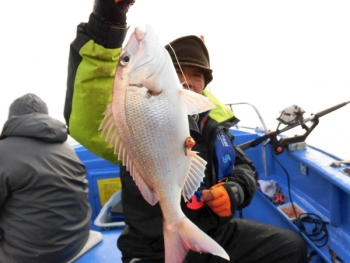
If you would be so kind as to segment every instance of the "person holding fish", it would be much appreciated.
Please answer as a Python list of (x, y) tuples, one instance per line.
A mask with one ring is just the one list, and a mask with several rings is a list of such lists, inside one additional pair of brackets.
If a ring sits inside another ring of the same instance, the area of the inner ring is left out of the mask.
[(93, 153), (114, 163), (122, 162), (121, 176), (122, 186), (122, 200), (126, 226), (117, 243), (124, 263), (135, 262), (164, 262), (168, 263), (191, 262), (283, 262), (298, 263), (306, 262), (306, 244), (299, 235), (291, 231), (262, 223), (234, 217), (236, 212), (249, 205), (255, 192), (257, 176), (254, 164), (235, 144), (229, 129), (239, 121), (230, 110), (205, 88), (213, 78), (207, 49), (200, 37), (187, 36), (176, 39), (164, 47), (160, 45), (150, 25), (144, 32), (137, 27), (123, 49), (122, 47), (127, 30), (126, 14), (135, 0), (96, 0), (88, 22), (79, 24), (76, 39), (71, 43), (66, 100), (64, 114), (71, 136)]

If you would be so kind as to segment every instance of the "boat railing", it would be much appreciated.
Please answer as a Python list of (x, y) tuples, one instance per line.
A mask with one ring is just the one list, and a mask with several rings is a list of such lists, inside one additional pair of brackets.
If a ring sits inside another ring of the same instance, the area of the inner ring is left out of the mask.
[[(264, 121), (260, 113), (256, 107), (253, 104), (245, 102), (238, 102), (236, 103), (228, 103), (226, 104), (230, 109), (233, 113), (233, 105), (247, 105), (252, 107), (256, 113), (261, 123), (264, 130), (265, 134), (268, 134), (268, 130)], [(265, 148), (268, 142), (268, 141), (262, 144), (262, 157), (264, 172), (264, 179), (267, 180), (267, 172), (266, 153), (266, 148)]]
[(226, 103), (226, 104), (230, 109), (233, 113), (233, 107), (231, 106), (236, 105), (248, 105), (252, 107), (256, 113), (259, 119), (266, 134), (268, 133), (268, 130), (264, 121), (260, 113), (256, 107), (252, 104), (245, 102), (239, 102), (235, 103)]

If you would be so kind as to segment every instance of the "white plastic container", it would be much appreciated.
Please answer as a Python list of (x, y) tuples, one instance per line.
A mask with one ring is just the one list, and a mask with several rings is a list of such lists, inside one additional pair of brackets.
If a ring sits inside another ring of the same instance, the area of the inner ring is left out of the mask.
[[(288, 203), (283, 205), (278, 206), (278, 208), (281, 212), (288, 220), (293, 221), (296, 219), (295, 214), (293, 210), (292, 203)], [(297, 215), (299, 215), (303, 213), (306, 213), (304, 209), (303, 209), (295, 203), (293, 201), (293, 204), (295, 208)]]
[(94, 224), (98, 227), (100, 227), (106, 230), (111, 229), (118, 227), (122, 227), (126, 226), (124, 221), (116, 222), (112, 221), (109, 216), (108, 213), (109, 208), (111, 208), (121, 201), (121, 190), (114, 193), (101, 209), (100, 213), (98, 215), (94, 221)]

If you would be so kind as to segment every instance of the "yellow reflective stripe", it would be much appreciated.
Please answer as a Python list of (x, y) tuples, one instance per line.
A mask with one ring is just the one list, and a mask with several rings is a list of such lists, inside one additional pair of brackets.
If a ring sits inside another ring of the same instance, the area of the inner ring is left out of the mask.
[(215, 120), (219, 123), (220, 123), (234, 117), (234, 113), (224, 104), (217, 99), (214, 95), (207, 90), (203, 90), (203, 95), (209, 99), (209, 100), (215, 104), (216, 108), (212, 109), (209, 114), (209, 117)]

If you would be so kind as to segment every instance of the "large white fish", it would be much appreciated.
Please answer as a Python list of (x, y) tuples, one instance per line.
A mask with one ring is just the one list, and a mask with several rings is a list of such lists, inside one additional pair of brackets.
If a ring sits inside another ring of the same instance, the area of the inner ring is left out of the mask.
[(203, 112), (215, 107), (206, 97), (191, 91), (183, 89), (169, 55), (165, 48), (160, 43), (149, 24), (144, 32), (136, 27), (122, 53), (115, 77), (112, 102), (106, 109), (104, 119), (100, 127), (104, 136), (114, 147), (114, 151), (129, 171), (146, 201), (153, 205), (159, 202), (163, 215), (163, 228), (165, 247), (165, 263), (181, 263), (189, 250), (209, 253), (230, 259), (224, 249), (189, 220), (181, 210), (180, 202), (181, 194), (186, 198), (191, 198), (203, 179), (206, 162), (189, 149), (185, 150), (185, 140), (190, 137), (187, 115)]

